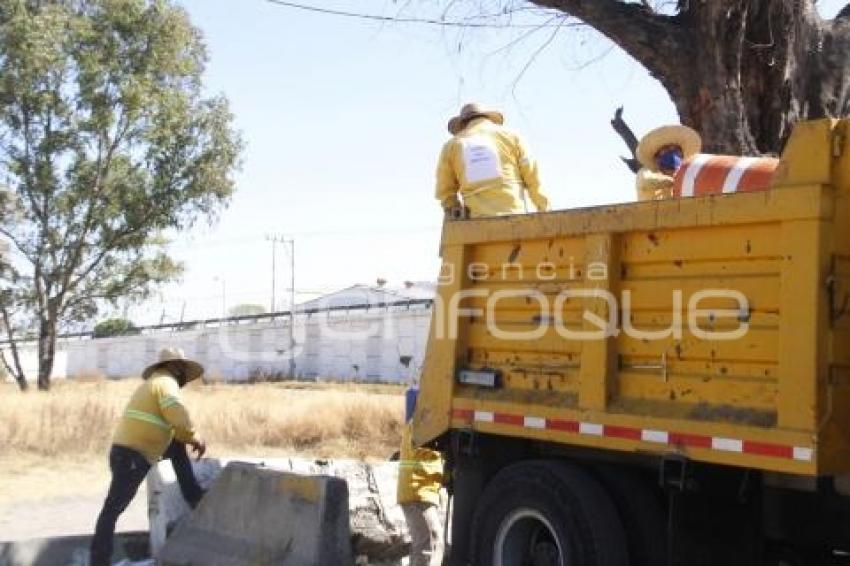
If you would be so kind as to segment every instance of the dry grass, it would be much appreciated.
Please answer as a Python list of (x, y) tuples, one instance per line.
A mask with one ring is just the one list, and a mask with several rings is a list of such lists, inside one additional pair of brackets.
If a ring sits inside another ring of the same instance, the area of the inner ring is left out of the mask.
[[(297, 455), (325, 457), (386, 458), (397, 449), (403, 413), (402, 388), (392, 386), (346, 385), (313, 385), (294, 383), (247, 385), (190, 385), (185, 392), (185, 400), (201, 434), (207, 441), (213, 456), (238, 455), (242, 456)], [(58, 383), (50, 393), (20, 393), (10, 384), (0, 384), (0, 460), (22, 456), (47, 457), (59, 461), (104, 458), (118, 417), (139, 379), (130, 379), (118, 382), (98, 381), (79, 383)]]

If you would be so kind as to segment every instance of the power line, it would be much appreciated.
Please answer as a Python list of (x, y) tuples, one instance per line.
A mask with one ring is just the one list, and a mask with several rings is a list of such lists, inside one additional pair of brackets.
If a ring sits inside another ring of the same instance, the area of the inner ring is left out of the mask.
[[(266, 0), (268, 3), (284, 7), (327, 15), (353, 18), (357, 19), (390, 23), (402, 23), (440, 26), (445, 27), (470, 28), (509, 29), (537, 28), (542, 27), (557, 27), (553, 25), (545, 24), (543, 26), (530, 24), (500, 24), (480, 22), (443, 20), (430, 18), (423, 18), (379, 15), (324, 8), (282, 0)], [(502, 16), (507, 14), (498, 14)]]

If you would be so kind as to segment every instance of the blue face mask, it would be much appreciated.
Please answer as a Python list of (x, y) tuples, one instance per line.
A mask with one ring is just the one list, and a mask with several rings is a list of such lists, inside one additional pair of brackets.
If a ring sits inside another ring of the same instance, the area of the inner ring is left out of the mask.
[(657, 162), (659, 167), (663, 170), (668, 170), (677, 171), (683, 162), (681, 151), (677, 149), (666, 151), (657, 157)]

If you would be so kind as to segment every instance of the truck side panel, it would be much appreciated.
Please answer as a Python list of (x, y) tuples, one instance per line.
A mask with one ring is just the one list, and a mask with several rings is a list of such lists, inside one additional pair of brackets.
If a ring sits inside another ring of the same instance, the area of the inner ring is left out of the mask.
[[(850, 471), (846, 433), (850, 406), (850, 317), (840, 312), (850, 294), (850, 187), (832, 186), (832, 155), (822, 156), (824, 144), (834, 151), (833, 131), (846, 131), (846, 124), (821, 120), (796, 132), (783, 159), (777, 187), (766, 192), (628, 204), (534, 215), (446, 223), (443, 235), (443, 274), (435, 309), (414, 430), (416, 443), (430, 442), (453, 428), (538, 440), (622, 451), (682, 455), (695, 460), (801, 474)], [(499, 376), (498, 388), (459, 384), (457, 377), (461, 369), (495, 371)], [(799, 165), (800, 154), (809, 157), (816, 142), (822, 149), (807, 165)]]

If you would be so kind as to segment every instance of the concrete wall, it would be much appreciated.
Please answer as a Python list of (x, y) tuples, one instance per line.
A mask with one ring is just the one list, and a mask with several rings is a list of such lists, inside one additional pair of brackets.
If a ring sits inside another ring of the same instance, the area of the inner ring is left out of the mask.
[[(290, 367), (289, 344), (289, 321), (285, 318), (257, 323), (228, 324), (180, 331), (163, 331), (116, 338), (59, 340), (53, 378), (101, 375), (116, 378), (138, 375), (143, 367), (155, 359), (160, 349), (166, 346), (182, 347), (187, 355), (203, 363), (210, 379), (243, 380), (258, 374), (288, 376)], [(379, 309), (323, 312), (297, 315), (295, 322), (295, 373), (299, 378), (403, 382), (421, 366), (425, 351), (431, 315), (430, 307), (423, 305)], [(29, 377), (34, 377), (36, 368), (35, 343), (21, 344), (22, 362)], [(412, 358), (407, 368), (399, 361), (403, 355)]]

